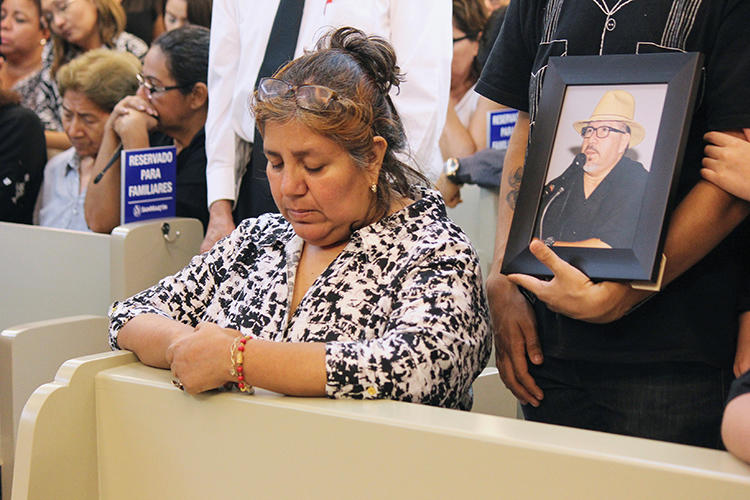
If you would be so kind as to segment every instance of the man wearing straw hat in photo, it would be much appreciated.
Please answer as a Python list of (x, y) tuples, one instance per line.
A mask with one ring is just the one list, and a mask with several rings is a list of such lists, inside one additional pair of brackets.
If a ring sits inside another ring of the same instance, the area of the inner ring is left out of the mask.
[(628, 148), (636, 146), (643, 140), (645, 133), (643, 126), (634, 120), (635, 100), (631, 94), (623, 90), (610, 90), (605, 93), (588, 119), (574, 122), (573, 127), (583, 138), (581, 149), (569, 167), (560, 175), (547, 184), (544, 189), (537, 227), (537, 234), (547, 245), (611, 248), (628, 248), (632, 245), (644, 190), (648, 177), (648, 172), (641, 163), (632, 160), (624, 155)]

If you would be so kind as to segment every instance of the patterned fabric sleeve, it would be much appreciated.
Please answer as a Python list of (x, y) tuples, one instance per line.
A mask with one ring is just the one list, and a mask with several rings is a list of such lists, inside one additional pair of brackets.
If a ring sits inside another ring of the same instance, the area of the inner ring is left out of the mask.
[(47, 43), (44, 48), (42, 55), (42, 68), (39, 75), (38, 84), (35, 98), (36, 102), (33, 108), (42, 121), (46, 130), (59, 131), (63, 131), (61, 119), (61, 98), (57, 86), (51, 73), (51, 68), (54, 58), (52, 50), (52, 43)]
[(142, 60), (147, 52), (149, 47), (145, 42), (133, 34), (126, 32), (122, 32), (113, 39), (114, 44), (114, 48), (119, 51), (125, 51), (130, 53)]
[(114, 303), (109, 314), (110, 321), (109, 336), (111, 349), (119, 349), (117, 342), (118, 332), (126, 322), (138, 315), (153, 313), (194, 326), (200, 322), (218, 284), (224, 279), (237, 251), (246, 237), (246, 233), (250, 233), (255, 219), (248, 219), (227, 237), (217, 243), (209, 252), (195, 256), (187, 266), (176, 274), (162, 279), (158, 284), (123, 301)]
[(401, 281), (400, 292), (394, 296), (391, 312), (385, 326), (386, 332), (377, 339), (360, 342), (328, 342), (326, 349), (327, 379), (326, 394), (333, 398), (377, 399), (383, 398), (465, 409), (471, 408), (470, 385), (486, 364), (490, 351), (489, 321), (477, 258), (469, 245), (453, 245), (446, 243), (441, 247), (428, 250)]

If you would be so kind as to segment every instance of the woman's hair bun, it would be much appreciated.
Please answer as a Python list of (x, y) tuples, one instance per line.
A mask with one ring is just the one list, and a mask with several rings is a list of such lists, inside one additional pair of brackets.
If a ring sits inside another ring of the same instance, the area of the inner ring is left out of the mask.
[(352, 27), (342, 27), (330, 33), (319, 41), (317, 45), (318, 50), (326, 48), (337, 49), (348, 53), (372, 79), (377, 88), (386, 95), (393, 86), (398, 87), (404, 79), (397, 64), (396, 55), (394, 49), (386, 39), (376, 36), (369, 36), (360, 30)]

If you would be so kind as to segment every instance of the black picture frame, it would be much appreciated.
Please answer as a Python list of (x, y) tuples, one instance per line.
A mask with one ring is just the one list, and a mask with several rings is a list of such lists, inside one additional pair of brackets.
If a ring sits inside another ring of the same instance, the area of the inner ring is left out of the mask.
[[(681, 166), (699, 84), (703, 59), (700, 53), (550, 57), (546, 71), (541, 99), (537, 112), (501, 271), (503, 274), (520, 273), (544, 277), (552, 277), (552, 272), (531, 254), (528, 247), (536, 231), (552, 153), (558, 131), (559, 124), (567, 89), (579, 86), (616, 89), (628, 85), (665, 84), (666, 88), (656, 137), (653, 141), (653, 153), (632, 244), (630, 248), (601, 248), (558, 246), (550, 246), (562, 258), (594, 280), (625, 280), (656, 281), (660, 267), (662, 246)], [(591, 109), (579, 110), (582, 117), (590, 116)]]

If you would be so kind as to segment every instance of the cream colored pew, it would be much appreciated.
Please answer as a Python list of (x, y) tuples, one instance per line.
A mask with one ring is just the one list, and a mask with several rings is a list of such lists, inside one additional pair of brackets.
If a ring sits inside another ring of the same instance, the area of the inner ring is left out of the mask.
[[(114, 229), (111, 235), (106, 235), (0, 222), (0, 275), (4, 278), (0, 291), (0, 347), (4, 361), (0, 366), (3, 374), (14, 373), (13, 377), (0, 377), (0, 458), (3, 498), (8, 498), (13, 451), (14, 424), (11, 415), (17, 420), (24, 402), (36, 387), (51, 380), (60, 364), (66, 359), (106, 349), (103, 329), (83, 328), (68, 331), (66, 350), (50, 350), (44, 345), (58, 345), (59, 339), (40, 340), (56, 334), (56, 328), (28, 323), (74, 315), (105, 315), (113, 300), (125, 298), (155, 283), (163, 277), (184, 267), (198, 251), (203, 236), (201, 223), (197, 219), (174, 218), (122, 225)], [(20, 346), (11, 346), (25, 336), (39, 349), (27, 349), (25, 340)], [(92, 345), (101, 345), (101, 349), (92, 350)], [(91, 330), (98, 330), (92, 339)], [(42, 331), (34, 331), (38, 325)]]
[(519, 411), (518, 401), (508, 389), (504, 386), (499, 377), (497, 368), (493, 367), (486, 367), (477, 378), (472, 385), (474, 396), (474, 403), (471, 411), (475, 413), (479, 413), (511, 418), (523, 418)]
[(49, 320), (12, 327), (0, 333), (0, 438), (3, 444), (0, 450), (0, 463), (2, 467), (2, 498), (9, 498), (14, 459), (15, 439), (21, 412), (28, 398), (38, 386), (53, 380), (58, 369), (65, 360), (84, 355), (109, 351), (106, 333), (108, 322), (107, 318), (102, 316), (77, 316), (58, 320)]
[(359, 401), (285, 397), (263, 391), (253, 396), (229, 393), (188, 396), (171, 385), (169, 371), (144, 367), (129, 353), (107, 353), (71, 360), (62, 366), (54, 382), (38, 388), (25, 406), (19, 429), (12, 500), (52, 498), (63, 500), (266, 498), (368, 498), (691, 499), (750, 499), (750, 468), (724, 452), (559, 427), (491, 416), (388, 401)]
[[(109, 235), (72, 231), (9, 223), (0, 223), (0, 274), (3, 278), (3, 285), (0, 289), (0, 331), (12, 325), (79, 314), (104, 315), (113, 300), (124, 298), (153, 284), (159, 279), (180, 269), (197, 253), (203, 237), (201, 224), (197, 219), (175, 218), (150, 221), (119, 226)], [(166, 235), (162, 234), (165, 221), (169, 226)]]

